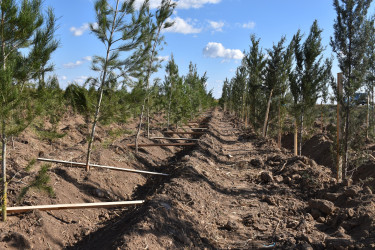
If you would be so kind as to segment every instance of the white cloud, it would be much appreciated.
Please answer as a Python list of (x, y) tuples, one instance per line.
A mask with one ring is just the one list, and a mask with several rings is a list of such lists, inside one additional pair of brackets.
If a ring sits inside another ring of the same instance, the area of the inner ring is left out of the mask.
[(64, 68), (73, 68), (78, 66), (84, 63), (83, 61), (78, 60), (75, 62), (71, 62), (64, 64), (63, 65)]
[(242, 27), (245, 28), (250, 29), (254, 29), (256, 25), (256, 23), (252, 21), (250, 21), (250, 22), (242, 24)]
[(64, 75), (59, 77), (61, 78), (60, 79), (65, 81), (66, 79), (67, 81), (67, 77)]
[(222, 0), (180, 0), (176, 2), (178, 3), (177, 8), (182, 9), (186, 9), (195, 8), (195, 9), (203, 7), (203, 5), (208, 4), (216, 4), (220, 2)]
[(83, 64), (86, 61), (92, 61), (92, 57), (90, 56), (86, 56), (84, 57), (80, 60), (78, 60), (75, 62), (71, 62), (64, 64), (63, 65), (64, 68), (73, 68)]
[(224, 25), (224, 22), (220, 21), (219, 22), (213, 21), (208, 21), (210, 25), (211, 28), (218, 32), (222, 32), (223, 31), (222, 29)]
[(82, 60), (88, 61), (92, 61), (92, 57), (91, 56), (87, 56), (82, 58), (84, 59)]
[(75, 82), (79, 84), (83, 84), (88, 78), (88, 76), (80, 76), (76, 78), (75, 77), (74, 82)]
[[(195, 9), (203, 7), (206, 4), (216, 4), (220, 2), (222, 0), (176, 0), (178, 1), (173, 1), (177, 3), (177, 8), (180, 9), (186, 9), (195, 8)], [(160, 6), (161, 0), (150, 0), (150, 8), (154, 9)], [(142, 4), (143, 4), (144, 0), (136, 0), (135, 2), (135, 6), (138, 10)]]
[(244, 56), (244, 54), (238, 49), (226, 49), (221, 43), (211, 42), (206, 45), (206, 46), (203, 50), (203, 52), (204, 56), (212, 58), (219, 58), (230, 59), (241, 60)]
[(78, 27), (79, 28), (73, 26), (73, 27), (70, 28), (70, 30), (73, 34), (75, 36), (79, 36), (83, 35), (84, 32), (90, 28), (89, 23), (84, 23), (82, 26)]
[(169, 60), (169, 56), (158, 56), (159, 61), (168, 61)]
[(189, 19), (185, 20), (179, 17), (175, 17), (174, 19), (170, 19), (167, 21), (171, 22), (173, 21), (174, 22), (173, 26), (168, 28), (163, 31), (165, 32), (169, 32), (187, 34), (194, 34), (199, 33), (203, 30), (200, 28), (198, 28), (194, 27), (194, 23)]

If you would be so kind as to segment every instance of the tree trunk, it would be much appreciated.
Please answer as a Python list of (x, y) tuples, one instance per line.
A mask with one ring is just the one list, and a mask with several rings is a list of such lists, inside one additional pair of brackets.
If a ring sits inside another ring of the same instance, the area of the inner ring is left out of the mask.
[(370, 118), (369, 120), (370, 116), (369, 118), (370, 112), (370, 95), (368, 92), (367, 99), (367, 108), (366, 123), (366, 140), (370, 139), (369, 138), (369, 130), (370, 120), (369, 122)]
[(282, 130), (281, 114), (281, 105), (280, 100), (279, 98), (278, 105), (278, 147), (281, 148)]
[(147, 138), (150, 138), (150, 109), (149, 96), (147, 99)]
[(349, 158), (348, 145), (349, 139), (349, 135), (350, 109), (349, 96), (347, 99), (346, 113), (345, 122), (345, 129), (344, 146), (344, 150), (343, 169), (343, 177), (345, 180), (347, 176), (348, 164)]
[(267, 130), (268, 122), (270, 107), (272, 99), (273, 89), (270, 92), (269, 98), (268, 100), (266, 112), (265, 117), (263, 129), (262, 135), (264, 136), (262, 137), (266, 137), (267, 135)]
[(321, 132), (324, 133), (324, 128), (323, 113), (323, 103), (322, 105), (323, 101), (321, 101)]
[(94, 141), (95, 132), (96, 126), (99, 116), (100, 109), (103, 95), (103, 87), (105, 86), (101, 86), (100, 93), (98, 100), (98, 102), (93, 124), (91, 134), (89, 140), (87, 155), (86, 162), (86, 171), (89, 171), (90, 169), (90, 161), (92, 149), (92, 145)]
[(303, 135), (304, 119), (304, 110), (302, 107), (300, 120), (299, 135), (299, 147), (298, 152), (301, 157), (302, 154), (302, 149)]
[[(172, 84), (171, 86), (171, 92), (169, 98), (168, 108), (167, 115), (167, 128), (169, 128), (170, 124), (170, 114), (171, 110), (172, 94)], [(225, 110), (225, 103), (224, 105), (224, 112)]]
[(298, 154), (298, 126), (297, 119), (295, 120), (294, 129), (294, 155), (297, 156)]
[(140, 116), (140, 120), (137, 131), (135, 143), (135, 152), (138, 153), (138, 147), (139, 143), (138, 142), (141, 130), (141, 128), (143, 120), (145, 106), (146, 98), (145, 98), (143, 103), (141, 112)]
[[(2, 142), (2, 186), (3, 190), (2, 195), (2, 220), (5, 221), (6, 221), (7, 217), (7, 185), (6, 166), (6, 148), (7, 138), (4, 132), (5, 129), (3, 127)], [(3, 126), (5, 125), (3, 121)]]

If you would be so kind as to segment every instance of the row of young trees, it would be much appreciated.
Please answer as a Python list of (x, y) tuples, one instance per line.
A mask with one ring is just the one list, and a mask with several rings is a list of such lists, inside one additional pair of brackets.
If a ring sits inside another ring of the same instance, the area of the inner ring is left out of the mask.
[(84, 114), (88, 123), (92, 125), (90, 131), (87, 150), (86, 165), (89, 171), (90, 161), (97, 123), (125, 122), (130, 117), (139, 117), (136, 145), (142, 128), (144, 113), (149, 137), (149, 121), (153, 113), (164, 113), (168, 120), (168, 126), (173, 124), (177, 125), (185, 120), (196, 116), (198, 112), (214, 104), (212, 93), (206, 91), (206, 74), (199, 76), (196, 66), (191, 63), (186, 76), (180, 76), (172, 55), (166, 69), (165, 80), (156, 79), (152, 81), (152, 75), (162, 66), (158, 55), (163, 41), (162, 30), (174, 24), (168, 21), (177, 3), (171, 0), (162, 0), (159, 8), (150, 10), (149, 0), (145, 0), (139, 9), (135, 9), (135, 0), (99, 0), (95, 1), (96, 24), (90, 26), (92, 32), (104, 45), (104, 56), (94, 56), (91, 69), (96, 72), (97, 77), (90, 77), (83, 87), (72, 83), (64, 90), (60, 89), (56, 76), (46, 79), (46, 73), (52, 72), (54, 68), (50, 61), (51, 55), (59, 46), (60, 42), (54, 38), (56, 27), (56, 20), (51, 8), (43, 15), (42, 0), (2, 0), (0, 4), (0, 64), (0, 127), (2, 147), (1, 161), (2, 167), (2, 218), (6, 221), (7, 191), (7, 177), (6, 173), (7, 145), (9, 139), (25, 130), (38, 116), (47, 116), (54, 125), (53, 128), (57, 129), (57, 124), (67, 106), (71, 106), (74, 111)]
[[(333, 5), (337, 13), (334, 25), (334, 33), (330, 43), (333, 51), (336, 55), (339, 67), (343, 76), (342, 82), (343, 92), (337, 91), (336, 82), (331, 73), (333, 58), (324, 58), (325, 47), (322, 43), (322, 30), (319, 26), (317, 20), (313, 23), (306, 37), (299, 29), (287, 45), (285, 36), (270, 49), (264, 51), (260, 46), (260, 41), (255, 35), (251, 35), (251, 42), (249, 51), (245, 51), (245, 55), (233, 78), (224, 82), (222, 95), (220, 102), (224, 109), (234, 113), (266, 138), (270, 126), (277, 137), (278, 145), (281, 146), (281, 138), (285, 116), (294, 117), (294, 147), (295, 154), (301, 154), (303, 142), (303, 132), (306, 125), (306, 119), (315, 120), (313, 113), (319, 98), (326, 103), (329, 93), (328, 88), (332, 87), (334, 100), (342, 106), (340, 116), (343, 121), (342, 129), (344, 136), (339, 141), (337, 150), (339, 156), (337, 160), (343, 159), (343, 168), (338, 169), (338, 178), (341, 179), (341, 172), (345, 176), (350, 163), (350, 155), (354, 148), (355, 143), (353, 122), (354, 116), (351, 112), (354, 108), (355, 93), (364, 86), (369, 93), (373, 93), (374, 85), (375, 32), (374, 17), (368, 17), (368, 11), (372, 0), (334, 0)], [(373, 124), (373, 120), (368, 112), (367, 132)]]

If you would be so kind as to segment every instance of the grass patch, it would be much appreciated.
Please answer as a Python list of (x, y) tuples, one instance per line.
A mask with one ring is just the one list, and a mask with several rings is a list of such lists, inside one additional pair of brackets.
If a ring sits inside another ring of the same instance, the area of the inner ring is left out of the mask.
[(35, 164), (36, 163), (36, 159), (35, 158), (31, 160), (30, 161), (26, 167), (25, 166), (25, 171), (30, 172), (30, 171)]
[(43, 140), (47, 140), (51, 142), (62, 138), (66, 136), (66, 133), (59, 133), (55, 131), (42, 130), (38, 130), (37, 133), (40, 139)]
[(45, 165), (42, 165), (37, 175), (33, 181), (28, 185), (22, 189), (20, 194), (18, 197), (18, 201), (21, 201), (30, 189), (32, 188), (36, 189), (40, 191), (46, 192), (49, 196), (54, 198), (55, 197), (55, 193), (52, 186), (49, 185), (50, 180), (50, 176), (48, 175), (48, 171), (52, 165), (48, 164), (43, 164)]

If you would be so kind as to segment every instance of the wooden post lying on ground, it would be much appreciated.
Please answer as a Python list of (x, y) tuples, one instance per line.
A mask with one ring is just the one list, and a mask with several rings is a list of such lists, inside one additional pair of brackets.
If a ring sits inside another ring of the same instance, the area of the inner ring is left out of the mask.
[[(173, 146), (194, 146), (197, 144), (195, 143), (158, 143), (154, 144), (139, 144), (138, 147), (156, 147)], [(131, 147), (135, 147), (135, 144), (128, 144), (125, 146)]]
[[(130, 169), (114, 167), (110, 166), (106, 166), (94, 164), (90, 164), (90, 167), (94, 167), (112, 170), (118, 171), (122, 171), (136, 173), (144, 174), (159, 175), (168, 176), (168, 174), (140, 170)], [(71, 166), (86, 167), (86, 164), (82, 163), (73, 162), (57, 160), (52, 159), (38, 158), (37, 160), (39, 161), (55, 163), (59, 163), (69, 165)]]
[(107, 202), (89, 203), (67, 204), (42, 205), (30, 206), (12, 207), (8, 207), (7, 212), (10, 214), (20, 213), (27, 212), (35, 210), (44, 211), (54, 210), (73, 209), (99, 208), (123, 207), (133, 205), (138, 205), (144, 203), (144, 200), (139, 200), (135, 201), (127, 201)]
[(173, 140), (178, 140), (193, 141), (198, 141), (199, 139), (184, 138), (180, 138), (166, 137), (150, 137), (150, 139), (158, 139)]
[(167, 134), (182, 134), (197, 135), (202, 135), (206, 133), (207, 132), (192, 132), (176, 131), (166, 131), (162, 133)]
[(208, 128), (205, 128), (201, 127), (203, 128), (198, 128), (184, 127), (180, 127), (180, 129), (185, 129), (198, 130), (208, 130)]

